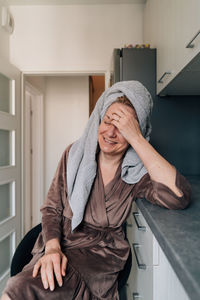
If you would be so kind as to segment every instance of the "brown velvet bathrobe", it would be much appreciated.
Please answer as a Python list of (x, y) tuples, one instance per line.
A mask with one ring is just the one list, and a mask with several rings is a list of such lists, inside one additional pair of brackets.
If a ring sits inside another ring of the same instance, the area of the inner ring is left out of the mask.
[[(42, 232), (39, 236), (33, 250), (34, 257), (29, 264), (24, 267), (23, 271), (9, 280), (5, 291), (12, 300), (60, 299), (58, 300), (95, 300), (99, 299), (118, 300), (118, 288), (117, 279), (119, 271), (123, 269), (124, 265), (129, 254), (129, 244), (124, 238), (124, 234), (122, 229), (122, 225), (130, 213), (132, 201), (136, 198), (145, 198), (151, 202), (171, 209), (182, 209), (186, 207), (190, 200), (190, 187), (186, 179), (177, 171), (176, 174), (176, 185), (183, 193), (183, 197), (178, 197), (166, 186), (162, 184), (151, 180), (148, 174), (144, 175), (140, 181), (136, 184), (127, 184), (121, 180), (121, 167), (120, 165), (112, 181), (104, 187), (100, 169), (99, 167), (97, 173), (86, 208), (83, 221), (79, 227), (71, 234), (71, 224), (72, 212), (69, 206), (67, 194), (66, 177), (66, 164), (69, 148), (68, 146), (62, 157), (50, 188), (45, 202), (41, 209), (42, 213)], [(66, 275), (63, 279), (63, 287), (56, 285), (55, 291), (45, 290), (43, 287), (40, 274), (35, 278), (32, 277), (33, 266), (36, 262), (44, 253), (44, 246), (46, 242), (53, 238), (59, 238), (63, 252), (67, 256), (68, 260)]]

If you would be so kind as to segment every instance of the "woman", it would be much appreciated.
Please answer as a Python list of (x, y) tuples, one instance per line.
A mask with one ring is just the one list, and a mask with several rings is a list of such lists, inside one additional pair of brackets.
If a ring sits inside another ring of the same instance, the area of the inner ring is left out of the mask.
[(32, 261), (24, 268), (22, 272), (8, 281), (2, 300), (9, 299), (50, 299), (77, 300), (118, 299), (117, 276), (123, 268), (129, 254), (130, 247), (124, 237), (122, 226), (130, 213), (132, 201), (138, 197), (144, 197), (152, 203), (171, 209), (184, 209), (190, 202), (190, 186), (184, 177), (152, 147), (148, 141), (151, 130), (150, 117), (152, 106), (151, 96), (142, 84), (136, 81), (118, 82), (102, 94), (97, 103), (82, 137), (65, 151), (61, 159), (45, 202), (41, 209), (42, 213), (42, 231), (34, 247)]

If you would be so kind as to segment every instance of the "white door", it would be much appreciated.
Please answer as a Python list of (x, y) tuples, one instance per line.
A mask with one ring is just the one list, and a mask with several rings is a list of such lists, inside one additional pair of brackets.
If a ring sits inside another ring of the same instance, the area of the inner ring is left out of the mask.
[(17, 68), (1, 59), (0, 60), (0, 294), (9, 276), (9, 270), (11, 259), (15, 249), (21, 238), (21, 215), (22, 211), (21, 198), (21, 132), (20, 115), (21, 111), (20, 88), (20, 72)]
[(41, 222), (40, 208), (44, 200), (44, 161), (43, 157), (44, 153), (44, 105), (44, 99), (43, 94), (34, 87), (27, 82), (25, 82), (25, 101), (24, 110), (25, 114), (24, 131), (24, 142), (25, 146), (24, 155), (24, 185), (25, 196), (24, 207), (26, 213), (24, 217), (25, 224), (25, 233), (33, 227)]

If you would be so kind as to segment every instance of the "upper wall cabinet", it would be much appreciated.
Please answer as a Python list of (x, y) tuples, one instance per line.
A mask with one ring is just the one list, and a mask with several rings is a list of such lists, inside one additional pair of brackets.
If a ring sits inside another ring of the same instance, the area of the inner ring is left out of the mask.
[(145, 42), (150, 42), (152, 46), (157, 48), (157, 94), (162, 95), (200, 95), (200, 86), (199, 82), (200, 74), (200, 1), (198, 0), (147, 0), (145, 11), (144, 38)]

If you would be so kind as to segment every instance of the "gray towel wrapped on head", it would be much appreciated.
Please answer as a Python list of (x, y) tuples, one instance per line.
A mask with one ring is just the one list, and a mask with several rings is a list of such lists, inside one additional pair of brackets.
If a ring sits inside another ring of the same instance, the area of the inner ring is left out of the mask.
[[(123, 82), (118, 82), (104, 92), (99, 99), (88, 121), (87, 125), (81, 138), (74, 143), (70, 149), (67, 164), (67, 185), (68, 189), (69, 203), (73, 213), (72, 224), (72, 230), (74, 230), (82, 221), (86, 204), (96, 175), (97, 164), (96, 159), (96, 155), (98, 143), (98, 128), (103, 118), (108, 107), (119, 97), (125, 95), (130, 101), (136, 110), (142, 135), (149, 141), (151, 129), (150, 116), (152, 111), (153, 103), (150, 93), (147, 90), (139, 81), (125, 81)], [(133, 148), (129, 147), (124, 157), (122, 164), (122, 169), (121, 174), (122, 180), (129, 184), (137, 183), (147, 172), (147, 171), (142, 162)]]

